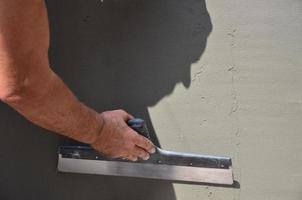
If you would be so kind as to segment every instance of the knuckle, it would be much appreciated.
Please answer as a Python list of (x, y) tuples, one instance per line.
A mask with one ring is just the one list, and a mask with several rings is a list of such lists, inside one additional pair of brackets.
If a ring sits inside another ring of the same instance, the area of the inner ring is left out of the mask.
[(138, 134), (137, 133), (135, 138), (137, 143), (144, 143), (145, 139), (144, 141), (144, 137)]
[(141, 157), (145, 157), (149, 155), (145, 152), (140, 152), (139, 155)]
[(109, 114), (111, 112), (109, 111), (105, 111), (101, 113), (101, 115), (105, 116)]
[(143, 142), (145, 147), (149, 149), (150, 148), (152, 148), (152, 146), (149, 140), (145, 139), (144, 138), (144, 142)]
[(149, 156), (149, 155), (145, 150), (136, 148), (136, 149), (133, 150), (134, 154), (138, 157), (142, 158), (143, 159)]
[(103, 112), (99, 115), (105, 120), (109, 118), (108, 117), (110, 116), (110, 113), (107, 111)]
[(153, 144), (149, 142), (148, 145), (148, 149), (150, 150), (154, 148), (154, 145)]
[(129, 156), (129, 158), (128, 159), (132, 161), (137, 161), (138, 158), (135, 156)]
[(126, 112), (126, 111), (122, 109), (117, 109), (119, 110), (115, 110), (123, 114), (127, 113)]

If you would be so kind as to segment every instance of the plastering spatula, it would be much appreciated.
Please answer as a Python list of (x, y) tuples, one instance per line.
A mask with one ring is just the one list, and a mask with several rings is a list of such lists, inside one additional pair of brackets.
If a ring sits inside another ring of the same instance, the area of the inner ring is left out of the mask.
[[(134, 162), (121, 159), (114, 159), (106, 157), (98, 153), (88, 146), (83, 145), (69, 146), (59, 146), (58, 171), (63, 172), (106, 175), (150, 178), (168, 180), (186, 182), (191, 182), (226, 185), (232, 185), (234, 181), (233, 178), (232, 165), (231, 158), (187, 153), (182, 153), (163, 150), (157, 147), (155, 153), (151, 155), (149, 160), (146, 161), (140, 160)], [(149, 133), (143, 119), (133, 119), (128, 121), (129, 126), (142, 135), (150, 139)]]

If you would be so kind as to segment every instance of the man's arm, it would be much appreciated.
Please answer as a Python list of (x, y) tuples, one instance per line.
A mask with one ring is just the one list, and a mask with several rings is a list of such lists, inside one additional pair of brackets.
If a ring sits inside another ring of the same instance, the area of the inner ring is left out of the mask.
[(129, 128), (125, 122), (133, 117), (122, 110), (104, 112), (100, 114), (84, 105), (78, 100), (64, 83), (51, 69), (49, 65), (48, 55), (49, 41), (49, 30), (46, 7), (43, 0), (0, 0), (0, 96), (1, 100), (10, 105), (29, 120), (40, 126), (55, 132), (85, 143), (91, 144), (96, 150), (113, 157), (125, 157), (131, 160), (135, 160), (139, 157), (145, 159), (154, 151), (154, 147), (152, 143)]

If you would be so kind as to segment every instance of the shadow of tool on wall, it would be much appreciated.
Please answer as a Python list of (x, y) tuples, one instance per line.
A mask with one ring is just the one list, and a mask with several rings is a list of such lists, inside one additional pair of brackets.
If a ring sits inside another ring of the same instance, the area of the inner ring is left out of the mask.
[[(154, 105), (163, 97), (172, 93), (176, 83), (182, 83), (188, 89), (190, 85), (190, 65), (200, 59), (205, 48), (207, 40), (212, 28), (210, 19), (204, 0), (104, 0), (103, 4), (100, 0), (47, 0), (51, 31), (51, 44), (50, 55), (52, 67), (74, 92), (79, 99), (89, 106), (99, 111), (121, 108), (136, 116), (146, 120), (152, 135), (153, 142), (159, 145), (147, 108)], [(57, 159), (55, 152), (56, 136), (52, 135), (45, 135), (46, 131), (35, 126), (28, 122), (2, 103), (0, 115), (3, 122), (0, 127), (7, 134), (2, 139), (0, 158), (6, 164), (1, 166), (0, 195), (4, 199), (71, 199), (76, 200), (117, 199), (172, 200), (176, 199), (172, 183), (165, 181), (131, 178), (74, 174), (58, 174), (54, 171)]]
[[(188, 0), (184, 1), (176, 0), (157, 0), (153, 1), (139, 0), (105, 0), (103, 3), (99, 1), (87, 1), (73, 0), (68, 1), (50, 0), (48, 4), (51, 26), (51, 62), (54, 69), (71, 88), (80, 99), (89, 106), (99, 111), (110, 110), (120, 108), (124, 109), (133, 115), (145, 119), (152, 135), (152, 139), (155, 144), (160, 145), (153, 128), (147, 108), (155, 104), (162, 98), (172, 92), (176, 84), (181, 82), (187, 89), (190, 85), (190, 65), (199, 60), (206, 46), (207, 39), (212, 29), (210, 18), (204, 0)], [(87, 195), (92, 192), (95, 198), (100, 197), (104, 199), (176, 199), (172, 184), (168, 182), (129, 178), (108, 177), (84, 175), (62, 175), (74, 181), (70, 186), (75, 193), (85, 188)], [(99, 191), (95, 189), (105, 184), (108, 191)], [(81, 176), (81, 182), (77, 179)], [(64, 179), (61, 179), (63, 185)], [(100, 185), (96, 187), (91, 185)]]

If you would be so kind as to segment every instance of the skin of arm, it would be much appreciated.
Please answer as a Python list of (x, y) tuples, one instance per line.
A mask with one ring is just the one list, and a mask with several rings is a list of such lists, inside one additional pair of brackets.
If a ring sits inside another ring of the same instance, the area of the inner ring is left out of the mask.
[(113, 157), (123, 157), (134, 161), (139, 158), (144, 159), (149, 159), (149, 154), (154, 152), (154, 146), (151, 142), (128, 127), (126, 121), (134, 117), (122, 110), (109, 111), (100, 113), (93, 110), (81, 103), (64, 83), (51, 69), (49, 65), (48, 53), (49, 43), (49, 28), (46, 8), (43, 0), (0, 0), (0, 96), (1, 100), (9, 105), (29, 120), (37, 125), (57, 133), (91, 145), (98, 151), (106, 155)]

